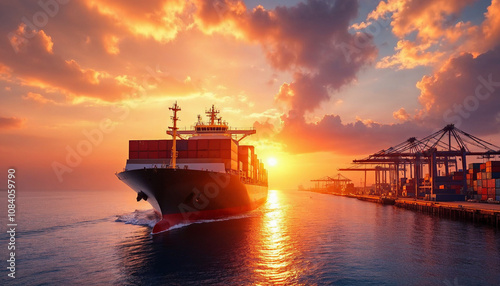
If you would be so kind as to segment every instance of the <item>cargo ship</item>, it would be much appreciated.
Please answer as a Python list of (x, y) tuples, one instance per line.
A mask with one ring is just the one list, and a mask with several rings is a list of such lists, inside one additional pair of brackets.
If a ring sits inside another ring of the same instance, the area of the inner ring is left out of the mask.
[(218, 116), (219, 112), (213, 105), (206, 113), (209, 122), (204, 122), (200, 114), (193, 130), (180, 130), (177, 126), (179, 107), (176, 102), (170, 109), (173, 113), (173, 124), (166, 133), (171, 136), (172, 140), (129, 140), (129, 157), (123, 171), (115, 175), (137, 193), (137, 201), (144, 200), (150, 203), (161, 218), (153, 228), (152, 233), (156, 234), (167, 230), (178, 224), (203, 220), (223, 218), (240, 214), (256, 209), (267, 200), (268, 186), (268, 174), (263, 164), (255, 153), (254, 146), (240, 145), (240, 141), (257, 132), (253, 129), (233, 129)]

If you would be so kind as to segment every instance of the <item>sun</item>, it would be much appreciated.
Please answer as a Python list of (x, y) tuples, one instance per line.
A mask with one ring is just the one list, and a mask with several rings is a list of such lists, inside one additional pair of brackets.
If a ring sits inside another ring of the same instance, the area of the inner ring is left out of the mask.
[(268, 159), (267, 162), (270, 167), (276, 166), (278, 162), (276, 158), (272, 157)]

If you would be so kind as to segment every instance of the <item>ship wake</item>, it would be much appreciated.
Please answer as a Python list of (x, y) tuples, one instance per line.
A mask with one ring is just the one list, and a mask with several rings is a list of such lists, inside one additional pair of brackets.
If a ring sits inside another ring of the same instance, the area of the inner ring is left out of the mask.
[(244, 214), (240, 215), (236, 215), (222, 218), (214, 219), (199, 220), (190, 222), (181, 223), (173, 226), (162, 232), (170, 231), (172, 230), (181, 228), (196, 224), (200, 224), (209, 223), (219, 222), (231, 220), (242, 219), (251, 217), (251, 214)]
[[(142, 226), (146, 226), (152, 228), (156, 225), (155, 224), (161, 220), (161, 216), (156, 213), (153, 209), (148, 210), (136, 210), (133, 212), (117, 216), (115, 222), (121, 222), (127, 224)], [(241, 219), (252, 217), (252, 213), (246, 213), (248, 214), (236, 215), (222, 218), (201, 220), (190, 222), (186, 222), (175, 225), (161, 232), (165, 232), (189, 226), (195, 224), (199, 224), (219, 222), (230, 220)]]
[(126, 224), (130, 224), (134, 225), (154, 227), (154, 226), (157, 222), (161, 220), (161, 217), (152, 209), (148, 209), (150, 210), (135, 210), (134, 212), (117, 216), (117, 217), (115, 221), (118, 222), (122, 222)]

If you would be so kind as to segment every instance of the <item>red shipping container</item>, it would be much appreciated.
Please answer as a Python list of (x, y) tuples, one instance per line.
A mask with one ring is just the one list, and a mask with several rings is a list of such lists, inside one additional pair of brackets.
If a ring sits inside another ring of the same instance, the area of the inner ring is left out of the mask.
[(168, 151), (159, 151), (158, 154), (159, 152), (158, 157), (161, 159), (170, 159), (171, 157), (171, 151), (167, 150)]
[(486, 161), (486, 166), (489, 167), (500, 167), (500, 161), (488, 161), (487, 163)]
[(158, 159), (158, 151), (148, 151), (148, 159)]
[(488, 188), (488, 191), (487, 192), (488, 196), (495, 195), (496, 193), (495, 188)]
[(188, 140), (176, 140), (176, 150), (179, 151), (187, 151), (188, 149)]
[(491, 168), (490, 172), (495, 173), (500, 173), (500, 167), (498, 166), (495, 166), (491, 167)]
[(197, 151), (195, 150), (188, 150), (188, 158), (197, 158)]
[(136, 140), (130, 140), (129, 143), (129, 151), (139, 151), (139, 142)]
[(232, 159), (232, 152), (229, 148), (228, 150), (221, 150), (220, 153), (220, 157), (223, 159)]
[(208, 151), (209, 153), (209, 158), (219, 158), (221, 157), (221, 153), (220, 150), (210, 150)]
[(139, 157), (139, 152), (137, 151), (130, 151), (129, 154), (129, 159), (138, 159)]
[(148, 142), (145, 140), (140, 140), (139, 142), (138, 140), (139, 147), (139, 151), (147, 151), (148, 149)]
[[(198, 158), (209, 158), (209, 151), (207, 150), (198, 150), (197, 153)], [(200, 146), (198, 143), (198, 147)]]
[(488, 197), (487, 195), (483, 194), (482, 196), (481, 194), (481, 199), (482, 201), (486, 201)]
[(207, 139), (199, 139), (197, 144), (198, 150), (208, 150), (209, 148), (209, 140)]
[(220, 145), (220, 149), (223, 150), (231, 150), (234, 143), (232, 139), (222, 139)]
[(158, 150), (163, 151), (164, 151), (168, 150), (167, 145), (167, 141), (169, 140), (158, 140), (159, 145)]
[(485, 170), (486, 168), (486, 164), (482, 163), (480, 166), (480, 170)]
[(209, 150), (219, 150), (221, 147), (221, 141), (223, 140), (219, 139), (210, 139), (209, 142)]
[(178, 151), (178, 158), (188, 158), (188, 151), (186, 150), (181, 150), (183, 151)]
[(139, 159), (147, 159), (148, 157), (148, 152), (146, 151), (140, 151), (139, 154)]
[(149, 140), (148, 143), (148, 151), (158, 151), (159, 144), (158, 140)]
[(188, 151), (196, 151), (197, 149), (197, 140), (188, 140)]

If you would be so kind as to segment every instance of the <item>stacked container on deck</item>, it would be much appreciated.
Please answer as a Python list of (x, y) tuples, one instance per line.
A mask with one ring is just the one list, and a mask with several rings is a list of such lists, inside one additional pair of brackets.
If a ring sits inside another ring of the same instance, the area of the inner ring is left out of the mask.
[[(177, 159), (194, 159), (185, 161), (191, 161), (196, 162), (196, 159), (222, 159), (225, 165), (226, 169), (238, 170), (238, 146), (235, 140), (229, 138), (225, 139), (208, 139), (186, 140), (176, 140)], [(170, 159), (173, 142), (172, 140), (129, 140), (129, 159)]]
[(171, 157), (172, 141), (170, 140), (129, 140), (129, 159), (156, 159), (169, 158)]
[[(227, 170), (239, 171), (242, 176), (261, 182), (267, 181), (267, 172), (255, 153), (253, 146), (239, 146), (235, 140), (229, 138), (225, 139), (202, 139), (176, 140), (176, 148), (178, 155), (178, 164), (187, 163), (205, 162), (212, 160), (223, 161)], [(129, 140), (129, 159), (161, 159), (168, 160), (171, 158), (172, 140)]]
[(254, 151), (254, 146), (243, 146), (243, 145), (238, 147), (239, 170), (244, 177), (247, 177), (253, 179), (254, 177), (254, 168), (253, 159), (255, 154)]

